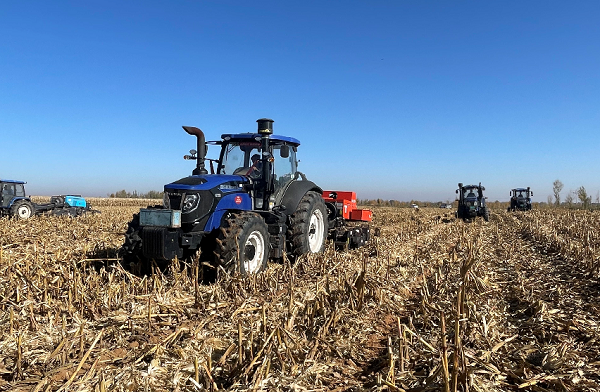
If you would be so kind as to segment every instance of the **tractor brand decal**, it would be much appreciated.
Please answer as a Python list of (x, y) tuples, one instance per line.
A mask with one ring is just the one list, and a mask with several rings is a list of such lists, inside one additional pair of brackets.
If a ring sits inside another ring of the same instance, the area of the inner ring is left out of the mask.
[(238, 195), (237, 197), (236, 195), (234, 202), (235, 200), (235, 203), (239, 205), (240, 204), (242, 203), (242, 197)]

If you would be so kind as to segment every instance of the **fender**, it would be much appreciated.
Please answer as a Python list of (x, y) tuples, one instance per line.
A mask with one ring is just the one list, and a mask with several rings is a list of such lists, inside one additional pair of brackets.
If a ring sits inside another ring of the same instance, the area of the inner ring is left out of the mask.
[(292, 214), (297, 208), (303, 196), (309, 191), (314, 191), (322, 195), (323, 190), (311, 181), (292, 181), (286, 190), (281, 202), (281, 205), (285, 206), (285, 213), (288, 215)]
[(20, 200), (25, 200), (31, 202), (30, 198), (28, 197), (15, 197), (11, 199), (11, 200), (8, 204), (6, 208), (10, 208), (16, 202)]
[(247, 211), (252, 210), (252, 201), (249, 194), (241, 192), (236, 192), (225, 195), (218, 203), (215, 209), (209, 218), (204, 228), (204, 232), (209, 232), (220, 227), (221, 227), (221, 221), (224, 214), (229, 211)]

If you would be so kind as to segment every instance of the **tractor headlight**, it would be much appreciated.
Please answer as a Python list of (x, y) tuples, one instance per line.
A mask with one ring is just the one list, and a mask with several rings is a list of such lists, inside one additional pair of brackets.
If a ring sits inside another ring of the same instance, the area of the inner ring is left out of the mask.
[(200, 198), (199, 195), (195, 194), (187, 194), (183, 202), (182, 213), (188, 213), (194, 211), (198, 206)]

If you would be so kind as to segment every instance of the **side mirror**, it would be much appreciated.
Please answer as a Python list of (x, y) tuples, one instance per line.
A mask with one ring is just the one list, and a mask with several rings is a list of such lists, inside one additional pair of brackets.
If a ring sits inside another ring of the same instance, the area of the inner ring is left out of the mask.
[(531, 192), (531, 196), (533, 196), (533, 192)]
[(458, 192), (458, 188), (455, 192), (457, 195), (459, 191)]
[(290, 154), (289, 146), (285, 145), (282, 145), (280, 149), (280, 157), (283, 158), (289, 158), (289, 152)]

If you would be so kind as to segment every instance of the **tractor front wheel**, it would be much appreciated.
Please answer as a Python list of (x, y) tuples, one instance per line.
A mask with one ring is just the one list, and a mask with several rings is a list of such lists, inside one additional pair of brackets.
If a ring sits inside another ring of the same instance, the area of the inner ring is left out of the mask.
[(224, 269), (230, 273), (238, 271), (243, 275), (249, 275), (258, 273), (266, 268), (270, 250), (270, 245), (268, 229), (266, 224), (262, 218), (257, 214), (248, 212), (243, 212), (238, 214), (232, 214), (225, 221), (217, 236), (217, 244), (215, 252), (219, 263)]
[(10, 215), (20, 220), (27, 219), (34, 215), (34, 209), (33, 205), (30, 201), (26, 200), (19, 200), (12, 205), (10, 209)]
[(327, 209), (321, 195), (312, 191), (308, 191), (301, 200), (295, 212), (289, 217), (288, 228), (288, 236), (292, 257), (296, 257), (308, 253), (318, 253), (323, 252), (328, 233)]
[(489, 222), (489, 209), (490, 208), (486, 207), (484, 209), (483, 217), (486, 222)]
[(142, 256), (142, 240), (139, 234), (139, 212), (138, 214), (134, 214), (132, 219), (128, 224), (124, 242), (119, 252), (122, 258), (123, 267), (139, 275), (149, 274), (151, 270), (149, 261)]

